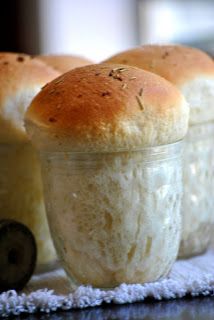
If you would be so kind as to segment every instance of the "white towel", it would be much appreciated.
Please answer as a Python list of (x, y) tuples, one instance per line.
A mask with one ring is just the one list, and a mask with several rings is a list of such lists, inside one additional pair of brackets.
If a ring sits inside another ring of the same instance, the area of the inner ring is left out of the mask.
[(168, 277), (160, 281), (149, 283), (143, 285), (139, 284), (128, 285), (123, 283), (118, 287), (112, 290), (106, 290), (94, 289), (89, 286), (80, 286), (73, 292), (69, 292), (69, 283), (65, 274), (62, 269), (55, 270), (51, 272), (33, 276), (30, 282), (23, 293), (18, 293), (13, 290), (0, 294), (0, 317), (6, 317), (12, 315), (18, 315), (22, 313), (27, 313), (42, 312), (47, 313), (59, 310), (70, 310), (72, 309), (99, 306), (103, 303), (113, 303), (118, 304), (131, 303), (139, 301), (143, 301), (148, 297), (156, 300), (181, 298), (187, 295), (195, 296), (202, 295), (209, 295), (214, 293), (214, 250), (210, 249), (207, 253), (187, 260), (182, 260), (176, 261)]

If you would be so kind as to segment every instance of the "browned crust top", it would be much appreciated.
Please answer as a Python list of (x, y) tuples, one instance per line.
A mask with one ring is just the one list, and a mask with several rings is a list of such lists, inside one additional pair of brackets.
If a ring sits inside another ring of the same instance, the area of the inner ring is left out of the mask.
[(68, 72), (49, 83), (33, 100), (26, 114), (26, 120), (31, 122), (42, 128), (52, 130), (74, 136), (83, 136), (89, 132), (95, 137), (99, 137), (103, 127), (107, 127), (110, 123), (115, 130), (120, 121), (128, 121), (132, 120), (136, 121), (140, 118), (145, 119), (147, 115), (153, 115), (155, 122), (155, 118), (166, 117), (170, 114), (174, 115), (179, 114), (183, 100), (179, 92), (174, 86), (164, 79), (151, 73), (132, 67), (121, 65), (100, 64), (78, 68)]
[(214, 77), (214, 64), (211, 58), (205, 53), (198, 49), (179, 45), (145, 45), (143, 46), (126, 51), (120, 53), (112, 57), (105, 61), (109, 63), (120, 63), (135, 66), (148, 71), (153, 72), (163, 77), (168, 80), (177, 85), (181, 85), (187, 81), (204, 75)]

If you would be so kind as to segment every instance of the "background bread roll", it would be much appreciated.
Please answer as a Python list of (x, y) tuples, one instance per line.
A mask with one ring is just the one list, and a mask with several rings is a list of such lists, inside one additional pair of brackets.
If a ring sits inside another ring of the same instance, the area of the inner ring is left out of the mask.
[(56, 255), (49, 232), (44, 205), (40, 166), (36, 151), (28, 140), (24, 127), (24, 113), (34, 96), (41, 90), (42, 86), (57, 77), (59, 73), (42, 62), (29, 56), (24, 54), (6, 53), (0, 53), (0, 165), (1, 171), (0, 188), (3, 192), (0, 193), (0, 219), (13, 219), (23, 223), (30, 228), (34, 235), (37, 243), (38, 253), (37, 266), (53, 263), (56, 259)]
[(194, 124), (212, 120), (214, 119), (214, 64), (211, 58), (205, 53), (198, 49), (179, 45), (146, 45), (122, 52), (112, 57), (105, 61), (107, 63), (120, 63), (135, 66), (155, 73), (170, 81), (180, 89), (190, 106), (190, 124)]
[(25, 111), (33, 98), (40, 90), (43, 85), (57, 77), (59, 73), (40, 61), (24, 54), (6, 53), (0, 53), (0, 143), (4, 143), (19, 142), (27, 140), (27, 137), (25, 132), (23, 120)]
[(184, 193), (182, 205), (183, 224), (179, 256), (184, 258), (201, 253), (207, 249), (213, 232), (214, 220), (213, 212), (214, 206), (212, 191), (214, 187), (213, 183), (214, 179), (214, 155), (213, 151), (214, 113), (214, 65), (212, 59), (205, 53), (197, 49), (178, 45), (146, 45), (116, 55), (108, 60), (109, 63), (120, 63), (137, 66), (143, 69), (151, 71), (166, 78), (177, 86), (182, 92), (190, 106), (190, 126), (185, 145), (183, 157), (184, 157), (183, 177)]
[(84, 66), (92, 63), (92, 61), (82, 57), (70, 55), (38, 55), (37, 58), (49, 65), (61, 73), (64, 73), (74, 68)]

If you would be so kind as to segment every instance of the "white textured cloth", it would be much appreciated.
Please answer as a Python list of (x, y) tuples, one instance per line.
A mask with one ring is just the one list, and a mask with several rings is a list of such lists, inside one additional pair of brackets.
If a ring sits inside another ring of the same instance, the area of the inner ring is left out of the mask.
[(0, 317), (6, 317), (12, 315), (18, 315), (22, 313), (32, 313), (40, 311), (46, 313), (53, 311), (98, 306), (104, 303), (112, 303), (119, 304), (130, 303), (138, 301), (142, 301), (147, 298), (152, 298), (158, 300), (180, 298), (189, 295), (193, 296), (204, 295), (210, 295), (214, 293), (214, 250), (211, 249), (203, 255), (186, 260), (180, 260), (175, 263), (168, 277), (158, 282), (145, 284), (144, 285), (136, 284), (131, 285), (123, 284), (112, 290), (106, 290), (94, 289), (90, 287), (81, 286), (73, 292), (69, 292), (69, 283), (63, 269), (56, 270), (51, 272), (33, 276), (24, 293), (18, 294), (13, 290), (0, 294)]

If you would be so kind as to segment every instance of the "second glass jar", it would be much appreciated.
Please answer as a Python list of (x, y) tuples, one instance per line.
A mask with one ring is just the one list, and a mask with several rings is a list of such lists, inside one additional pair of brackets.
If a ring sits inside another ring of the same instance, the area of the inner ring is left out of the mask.
[(49, 231), (46, 215), (43, 197), (43, 192), (40, 168), (38, 156), (35, 150), (30, 143), (26, 142), (26, 143), (2, 144), (0, 146), (0, 219), (13, 219), (27, 225), (33, 233), (35, 237), (38, 251), (37, 264), (37, 271), (40, 272), (49, 268), (53, 268), (57, 259), (56, 254)]
[(183, 221), (182, 230), (181, 243), (179, 251), (179, 258), (185, 258), (199, 254), (205, 251), (208, 247), (212, 238), (214, 227), (214, 137), (214, 123), (210, 122), (196, 125), (192, 125), (189, 129), (188, 135), (186, 136), (184, 146), (184, 170), (183, 174), (184, 194), (182, 202), (182, 217)]

